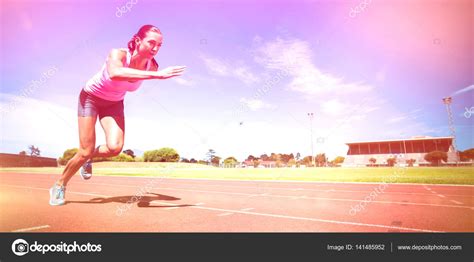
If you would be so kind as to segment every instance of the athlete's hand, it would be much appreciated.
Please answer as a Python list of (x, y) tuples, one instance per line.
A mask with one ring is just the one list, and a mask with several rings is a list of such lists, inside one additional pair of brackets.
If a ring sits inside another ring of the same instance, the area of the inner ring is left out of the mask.
[(184, 72), (185, 66), (171, 66), (173, 67), (168, 67), (162, 70), (156, 72), (159, 79), (165, 79), (173, 77), (182, 75)]

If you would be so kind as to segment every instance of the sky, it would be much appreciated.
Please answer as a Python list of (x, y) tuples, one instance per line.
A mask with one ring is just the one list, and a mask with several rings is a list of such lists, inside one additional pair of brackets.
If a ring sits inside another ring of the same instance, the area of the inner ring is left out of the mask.
[[(300, 152), (303, 156), (312, 154), (311, 140), (314, 153), (325, 153), (330, 159), (347, 154), (347, 142), (410, 138), (414, 136), (449, 136), (448, 116), (441, 98), (453, 95), (452, 109), (458, 149), (463, 150), (474, 147), (473, 133), (474, 115), (474, 5), (470, 0), (422, 1), (363, 0), (329, 1), (204, 1), (200, 0), (156, 1), (139, 0), (121, 1), (21, 1), (1, 0), (0, 97), (0, 152), (17, 154), (32, 144), (40, 148), (42, 156), (59, 157), (68, 148), (78, 147), (77, 101), (81, 88), (102, 66), (111, 48), (123, 48), (141, 25), (152, 24), (161, 29), (164, 38), (163, 45), (156, 57), (161, 69), (176, 65), (187, 65), (184, 76), (172, 79), (144, 81), (139, 90), (127, 94), (125, 98), (126, 131), (124, 149), (143, 151), (167, 147), (174, 147), (182, 157), (204, 159), (207, 151), (213, 149), (223, 158), (233, 156), (242, 161), (249, 155)], [(96, 123), (97, 144), (104, 144), (105, 138), (101, 125)]]

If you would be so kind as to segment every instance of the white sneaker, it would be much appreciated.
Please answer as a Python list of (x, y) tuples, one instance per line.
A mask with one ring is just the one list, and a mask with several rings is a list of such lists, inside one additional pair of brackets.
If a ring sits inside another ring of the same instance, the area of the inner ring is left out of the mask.
[(80, 169), (80, 174), (83, 180), (87, 180), (91, 178), (92, 176), (92, 160), (89, 160), (85, 162)]
[(60, 186), (56, 184), (49, 190), (50, 195), (50, 199), (49, 203), (50, 205), (55, 206), (64, 205), (65, 203), (65, 192), (66, 188), (64, 186)]

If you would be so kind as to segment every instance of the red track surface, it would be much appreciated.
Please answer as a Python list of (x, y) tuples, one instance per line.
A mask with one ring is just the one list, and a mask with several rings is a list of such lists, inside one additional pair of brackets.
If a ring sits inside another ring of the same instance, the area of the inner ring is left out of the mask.
[(72, 179), (66, 191), (67, 205), (50, 207), (48, 190), (59, 175), (38, 174), (0, 173), (0, 231), (59, 232), (283, 232), (474, 232), (474, 186), (415, 185), (390, 184), (359, 212), (350, 211), (378, 188), (379, 184), (351, 183), (338, 183), (246, 181), (128, 177), (94, 176), (91, 180), (82, 181), (78, 175)]

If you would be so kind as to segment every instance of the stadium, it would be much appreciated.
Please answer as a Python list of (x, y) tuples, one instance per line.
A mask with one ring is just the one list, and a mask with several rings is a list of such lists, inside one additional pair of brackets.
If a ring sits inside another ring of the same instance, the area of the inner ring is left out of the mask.
[[(370, 165), (374, 164), (369, 161), (372, 159), (376, 159), (375, 164), (385, 165), (388, 165), (387, 159), (394, 158), (402, 159), (406, 160), (413, 159), (415, 160), (413, 166), (427, 166), (431, 164), (425, 160), (424, 156), (428, 153), (434, 151), (439, 151), (447, 153), (448, 158), (447, 165), (455, 165), (459, 162), (459, 158), (454, 149), (453, 144), (453, 137), (433, 137), (421, 136), (408, 139), (400, 139), (386, 140), (353, 142), (347, 143), (348, 148), (347, 156), (344, 161), (343, 166), (348, 167), (357, 167)], [(408, 165), (405, 161), (398, 165)]]

